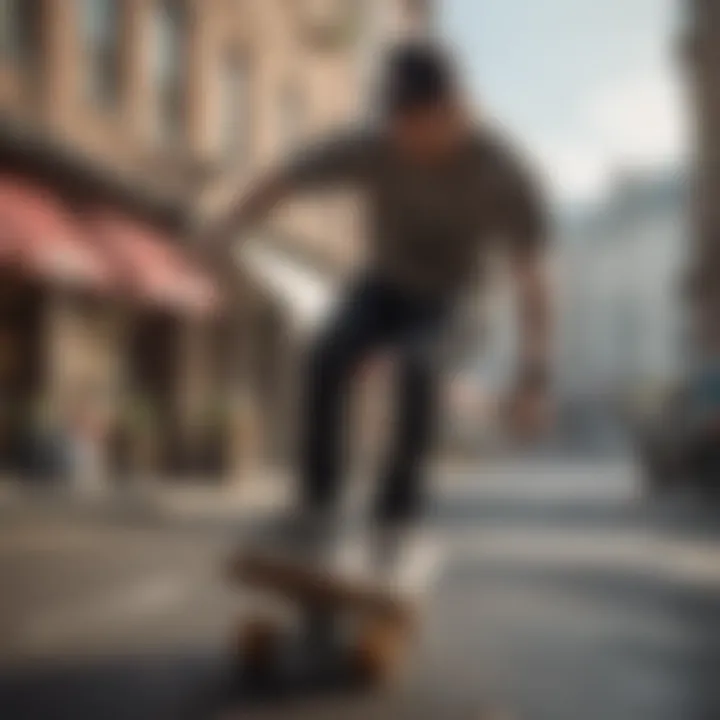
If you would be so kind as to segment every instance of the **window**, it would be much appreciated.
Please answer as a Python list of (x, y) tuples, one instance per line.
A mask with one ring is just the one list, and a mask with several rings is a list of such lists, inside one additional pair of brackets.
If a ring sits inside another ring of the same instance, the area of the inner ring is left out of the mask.
[(86, 73), (85, 79), (87, 95), (93, 103), (107, 107), (115, 106), (119, 100), (121, 71), (120, 60), (120, 45), (121, 23), (120, 0), (81, 0), (83, 8), (83, 21), (82, 30), (87, 54), (85, 63)]
[(251, 141), (250, 80), (247, 59), (232, 53), (225, 58), (222, 65), (221, 88), (221, 107), (220, 120), (221, 142), (224, 153), (230, 162), (243, 162), (248, 161)]
[(42, 0), (0, 0), (0, 56), (2, 60), (16, 64), (32, 72), (36, 72), (40, 56)]
[(378, 104), (375, 100), (376, 84), (376, 79), (380, 72), (386, 44), (389, 40), (388, 27), (390, 23), (388, 18), (389, 6), (385, 4), (375, 3), (368, 3), (364, 7), (361, 29), (356, 46), (356, 66), (358, 70), (359, 94), (357, 106), (367, 119), (373, 121), (378, 110)]
[(406, 18), (407, 24), (410, 30), (422, 33), (428, 30), (433, 20), (433, 4), (431, 0), (405, 0), (405, 5), (404, 10)]
[(187, 20), (186, 5), (183, 0), (157, 0), (155, 7), (153, 48), (155, 53), (153, 70), (154, 82), (157, 93), (157, 137), (161, 142), (172, 144), (184, 139), (187, 117), (186, 98), (187, 58)]

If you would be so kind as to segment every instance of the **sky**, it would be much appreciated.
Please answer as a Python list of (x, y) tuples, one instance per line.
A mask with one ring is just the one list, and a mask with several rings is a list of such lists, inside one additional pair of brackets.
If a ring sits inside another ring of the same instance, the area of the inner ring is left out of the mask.
[(457, 49), (476, 105), (510, 129), (547, 175), (556, 200), (564, 204), (595, 201), (602, 197), (617, 173), (637, 169), (649, 172), (681, 164), (687, 151), (687, 116), (682, 71), (676, 48), (682, 24), (681, 0), (440, 0), (442, 31)]

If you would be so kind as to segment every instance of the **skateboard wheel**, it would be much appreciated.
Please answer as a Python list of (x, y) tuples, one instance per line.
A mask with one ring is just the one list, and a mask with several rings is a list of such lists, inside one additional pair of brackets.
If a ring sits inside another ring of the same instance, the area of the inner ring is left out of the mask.
[(268, 619), (254, 619), (243, 624), (239, 630), (236, 649), (242, 668), (254, 673), (269, 671), (274, 665), (279, 652), (281, 641), (281, 630), (277, 624)]
[(405, 647), (406, 637), (401, 628), (388, 623), (371, 623), (361, 629), (351, 650), (351, 658), (352, 668), (355, 676), (362, 684), (376, 687), (390, 684), (398, 676), (403, 658), (403, 652)]

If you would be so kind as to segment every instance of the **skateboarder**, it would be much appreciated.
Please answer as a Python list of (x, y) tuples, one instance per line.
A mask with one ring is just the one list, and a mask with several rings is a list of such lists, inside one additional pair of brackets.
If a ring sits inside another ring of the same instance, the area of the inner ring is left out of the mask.
[(444, 50), (427, 41), (413, 41), (394, 48), (386, 59), (374, 122), (342, 131), (306, 149), (260, 179), (211, 233), (210, 242), (228, 243), (248, 234), (279, 202), (297, 193), (331, 189), (359, 191), (367, 221), (368, 261), (355, 278), (331, 318), (309, 347), (300, 430), (302, 434), (299, 476), (303, 510), (301, 526), (310, 531), (332, 516), (339, 496), (345, 400), (354, 371), (374, 350), (392, 348), (397, 361), (397, 422), (386, 469), (378, 484), (375, 515), (381, 526), (404, 526), (418, 518), (426, 488), (421, 472), (437, 418), (438, 351), (441, 334), (462, 292), (472, 283), (483, 283), (490, 258), (503, 253), (511, 265), (519, 307), (520, 349), (510, 417), (525, 434), (538, 430), (546, 418), (549, 365), (550, 313), (543, 261), (546, 244), (546, 209), (539, 186), (516, 152), (485, 122), (472, 122), (456, 69)]

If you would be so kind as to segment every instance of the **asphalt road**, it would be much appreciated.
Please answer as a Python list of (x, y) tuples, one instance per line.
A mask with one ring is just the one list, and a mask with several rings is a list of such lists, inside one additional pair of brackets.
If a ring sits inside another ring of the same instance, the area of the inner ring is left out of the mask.
[(624, 463), (589, 465), (553, 461), (457, 471), (442, 478), (432, 519), (450, 551), (443, 578), (433, 595), (426, 631), (405, 688), (372, 697), (346, 693), (281, 693), (279, 687), (259, 700), (234, 677), (229, 660), (231, 631), (246, 599), (231, 592), (218, 577), (218, 563), (230, 551), (241, 530), (209, 516), (175, 523), (144, 517), (123, 519), (27, 508), (0, 515), (0, 716), (1, 720), (233, 718), (456, 718), (466, 720), (719, 720), (720, 709), (720, 511), (680, 504), (648, 505), (636, 497), (632, 469)]

